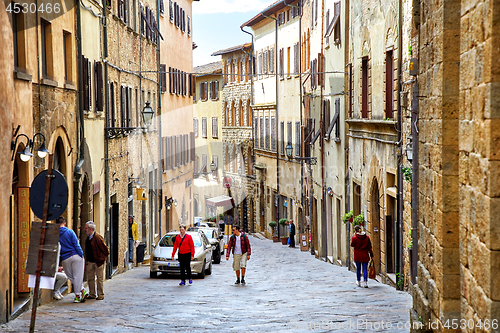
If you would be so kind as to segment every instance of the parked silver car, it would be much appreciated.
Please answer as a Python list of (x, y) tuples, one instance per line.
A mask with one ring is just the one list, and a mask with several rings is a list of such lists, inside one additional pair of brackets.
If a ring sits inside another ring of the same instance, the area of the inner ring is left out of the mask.
[[(155, 278), (158, 272), (163, 273), (180, 274), (180, 266), (177, 258), (178, 250), (173, 261), (171, 258), (175, 239), (180, 232), (169, 232), (162, 237), (154, 249), (152, 259), (150, 266), (150, 277)], [(194, 258), (191, 262), (191, 269), (193, 274), (197, 274), (202, 278), (212, 273), (212, 248), (207, 238), (202, 232), (194, 231), (190, 231), (186, 233), (192, 236), (195, 248), (195, 254)]]
[(225, 244), (223, 237), (220, 233), (220, 229), (216, 228), (198, 227), (190, 227), (187, 231), (198, 231), (203, 232), (211, 244), (212, 246), (213, 253), (212, 255), (213, 263), (220, 264), (221, 258), (224, 254)]

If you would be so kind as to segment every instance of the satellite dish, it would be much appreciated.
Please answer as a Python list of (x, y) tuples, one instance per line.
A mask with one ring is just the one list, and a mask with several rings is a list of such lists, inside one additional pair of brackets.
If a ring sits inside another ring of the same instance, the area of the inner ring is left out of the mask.
[[(62, 173), (55, 169), (52, 169), (52, 177), (49, 195), (49, 204), (48, 208), (47, 221), (54, 220), (61, 216), (67, 207), (68, 199), (68, 185)], [(43, 220), (43, 211), (45, 196), (47, 170), (45, 170), (36, 176), (31, 185), (30, 198), (30, 206), (36, 217)]]

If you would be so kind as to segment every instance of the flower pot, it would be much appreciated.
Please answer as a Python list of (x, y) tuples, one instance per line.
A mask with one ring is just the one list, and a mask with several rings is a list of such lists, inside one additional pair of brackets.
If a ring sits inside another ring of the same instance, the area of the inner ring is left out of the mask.
[(281, 236), (281, 241), (282, 245), (287, 245), (288, 243), (288, 236), (285, 237), (284, 235), (282, 238)]
[(277, 236), (273, 236), (273, 242), (279, 242), (279, 237)]
[(349, 220), (350, 224), (351, 223), (353, 222), (353, 218), (352, 216)]

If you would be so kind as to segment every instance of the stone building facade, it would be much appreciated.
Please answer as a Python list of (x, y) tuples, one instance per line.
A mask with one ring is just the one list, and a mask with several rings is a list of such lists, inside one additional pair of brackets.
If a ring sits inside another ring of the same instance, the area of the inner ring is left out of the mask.
[[(47, 13), (15, 13), (14, 3), (10, 3), (10, 8), (2, 5), (2, 39), (4, 47), (1, 54), (2, 72), (2, 93), (7, 95), (2, 97), (2, 118), (0, 122), (5, 127), (3, 147), (9, 147), (9, 152), (3, 153), (4, 180), (9, 179), (9, 183), (2, 186), (2, 203), (7, 209), (2, 211), (2, 233), (5, 238), (2, 242), (2, 259), (6, 263), (2, 266), (1, 291), (4, 296), (0, 302), (1, 322), (13, 319), (29, 306), (32, 296), (27, 284), (26, 263), (31, 223), (41, 219), (34, 216), (29, 207), (30, 186), (36, 175), (48, 167), (48, 157), (40, 158), (36, 152), (43, 143), (53, 157), (53, 167), (63, 174), (68, 185), (68, 205), (63, 214), (70, 228), (77, 228), (74, 191), (74, 178), (76, 161), (81, 157), (77, 149), (79, 142), (77, 126), (80, 116), (78, 112), (76, 42), (75, 8), (69, 8), (64, 16), (56, 17)], [(26, 161), (20, 159), (20, 153), (27, 148), (34, 155)], [(42, 303), (52, 298), (49, 292), (41, 292)], [(35, 46), (39, 41), (40, 45), (39, 51)]]
[[(222, 185), (223, 171), (223, 134), (222, 130), (223, 126), (223, 98), (222, 93), (224, 81), (222, 73), (222, 62), (218, 61), (204, 65), (195, 67), (194, 72), (196, 76), (196, 86), (199, 92), (194, 96), (193, 115), (193, 128), (196, 145), (195, 143), (194, 184), (194, 193), (193, 216), (203, 218), (208, 217), (216, 217), (219, 222), (219, 214), (223, 214), (222, 207), (218, 208), (207, 204), (208, 199), (227, 194)], [(216, 168), (212, 172), (212, 163)]]
[(184, 0), (174, 1), (170, 0), (164, 2), (164, 12), (159, 16), (160, 28), (164, 38), (160, 45), (160, 62), (159, 67), (162, 74), (161, 103), (161, 127), (160, 131), (163, 172), (160, 176), (161, 184), (161, 194), (165, 203), (170, 198), (174, 204), (169, 209), (162, 209), (159, 235), (172, 229), (179, 230), (179, 224), (183, 223), (189, 226), (193, 224), (193, 182), (195, 151), (195, 138), (193, 128), (193, 97), (196, 93), (195, 77), (192, 64), (193, 34), (192, 0)]
[[(108, 275), (115, 271), (121, 272), (128, 267), (128, 216), (132, 214), (139, 227), (139, 240), (145, 243), (149, 254), (154, 241), (154, 235), (159, 234), (158, 193), (161, 172), (159, 162), (159, 117), (154, 117), (150, 123), (145, 123), (141, 116), (142, 111), (148, 102), (156, 115), (158, 115), (159, 86), (158, 59), (157, 51), (160, 40), (157, 22), (157, 2), (146, 2), (142, 3), (125, 1), (111, 4), (105, 12), (108, 23), (105, 30), (106, 48), (103, 61), (105, 82), (110, 82), (106, 87), (106, 104), (107, 108), (105, 134), (106, 141), (104, 162), (106, 178), (105, 191), (105, 207), (110, 207), (107, 215), (109, 232), (106, 236), (110, 247), (110, 264)], [(142, 192), (143, 196), (136, 195)]]
[[(363, 214), (366, 222), (365, 228), (371, 239), (373, 247), (375, 266), (383, 282), (395, 285), (402, 270), (401, 241), (401, 222), (398, 216), (398, 171), (401, 157), (398, 153), (399, 146), (397, 100), (398, 96), (398, 59), (400, 52), (397, 1), (379, 1), (349, 2), (349, 56), (347, 69), (351, 72), (348, 111), (348, 166), (350, 172), (348, 181), (350, 206), (355, 216)], [(382, 15), (372, 15), (373, 10)]]
[(251, 104), (252, 98), (251, 84), (252, 52), (251, 44), (245, 44), (214, 52), (212, 56), (221, 55), (224, 84), (222, 91), (222, 113), (223, 175), (231, 179), (230, 193), (235, 205), (233, 212), (235, 221), (246, 231), (252, 232), (258, 229), (255, 223), (255, 206), (253, 164), (253, 150), (254, 152), (252, 125), (253, 121), (252, 116), (253, 112)]
[[(462, 332), (495, 332), (499, 329), (491, 325), (500, 318), (499, 255), (500, 251), (498, 214), (500, 190), (498, 179), (499, 141), (499, 98), (498, 89), (500, 78), (498, 67), (499, 30), (498, 1), (425, 1), (420, 4), (418, 88), (419, 101), (418, 116), (419, 131), (418, 140), (418, 267), (417, 283), (413, 291), (414, 301), (414, 318), (422, 317), (424, 324), (433, 323), (436, 332), (457, 331), (453, 324), (458, 321)], [(465, 321), (475, 325), (462, 325)]]

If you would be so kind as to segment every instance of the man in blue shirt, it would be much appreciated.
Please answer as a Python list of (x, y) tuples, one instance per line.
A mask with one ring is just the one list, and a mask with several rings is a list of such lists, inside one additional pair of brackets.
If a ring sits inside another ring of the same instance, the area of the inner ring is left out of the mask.
[(84, 302), (88, 294), (83, 287), (83, 280), (85, 263), (84, 258), (83, 251), (80, 245), (77, 237), (74, 231), (66, 227), (66, 222), (65, 218), (61, 216), (55, 220), (60, 226), (60, 234), (59, 238), (60, 248), (60, 262), (66, 274), (73, 285), (75, 296), (74, 303), (80, 303)]

